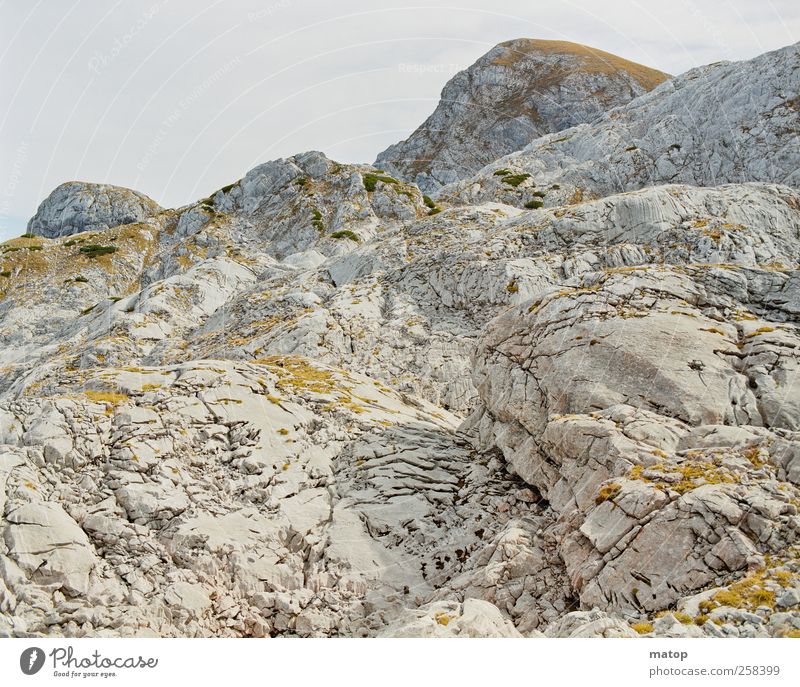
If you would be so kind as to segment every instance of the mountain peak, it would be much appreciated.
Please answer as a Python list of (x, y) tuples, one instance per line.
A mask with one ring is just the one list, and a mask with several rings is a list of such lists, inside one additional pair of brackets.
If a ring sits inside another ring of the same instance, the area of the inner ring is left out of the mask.
[(610, 109), (626, 103), (668, 79), (669, 75), (600, 50), (571, 42), (521, 38), (499, 43), (470, 67), (454, 76), (444, 87), (439, 105), (430, 117), (406, 140), (390, 147), (378, 156), (376, 164), (396, 175), (417, 183), (424, 191), (433, 192), (440, 186), (463, 178), (500, 157), (520, 149), (538, 137), (596, 119)]
[(28, 232), (48, 238), (62, 237), (89, 230), (101, 230), (120, 225), (143, 221), (159, 214), (163, 209), (154, 201), (144, 194), (124, 187), (105, 184), (75, 181), (61, 183), (40, 205), (36, 213), (28, 223)]
[(648, 92), (670, 77), (670, 75), (658, 70), (593, 47), (569, 41), (523, 38), (519, 38), (500, 43), (495, 49), (503, 49), (505, 53), (494, 58), (493, 64), (513, 67), (521, 60), (534, 56), (550, 55), (576, 58), (576, 68), (589, 73), (606, 74), (610, 75), (620, 72), (625, 72), (638, 82)]

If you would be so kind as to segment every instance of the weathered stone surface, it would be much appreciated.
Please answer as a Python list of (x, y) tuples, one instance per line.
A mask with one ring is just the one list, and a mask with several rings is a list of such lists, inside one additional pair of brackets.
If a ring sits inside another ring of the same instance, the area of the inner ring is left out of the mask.
[[(94, 229), (90, 239), (104, 254), (79, 250), (89, 237), (17, 238), (1, 247), (0, 297), (0, 634), (11, 636), (540, 636), (790, 636), (800, 629), (798, 541), (800, 493), (800, 395), (798, 373), (800, 194), (790, 186), (762, 182), (748, 143), (736, 182), (716, 187), (671, 184), (608, 195), (600, 174), (594, 200), (577, 203), (526, 178), (475, 205), (424, 200), (418, 187), (384, 177), (367, 165), (342, 165), (313, 152), (259, 165), (240, 180), (187, 207), (142, 217), (142, 222)], [(794, 87), (790, 74), (780, 88), (767, 76), (747, 103), (734, 99), (737, 115), (768, 132), (751, 145), (779, 171), (793, 148), (762, 148), (789, 140), (782, 97)], [(662, 107), (675, 87), (666, 84), (626, 107)], [(789, 49), (755, 60), (782, 72), (794, 53)], [(696, 82), (728, 69), (732, 78), (756, 67), (746, 64), (700, 70)], [(592, 128), (625, 119), (625, 107)], [(762, 109), (768, 99), (776, 104), (770, 119)]]
[(9, 511), (5, 517), (9, 524), (5, 529), (4, 537), (9, 556), (22, 568), (31, 574), (36, 581), (45, 585), (53, 585), (73, 594), (84, 594), (88, 592), (90, 572), (97, 564), (86, 535), (57, 503), (32, 501)]
[(117, 226), (142, 222), (160, 214), (163, 210), (159, 205), (142, 193), (125, 188), (110, 185), (81, 182), (68, 182), (59, 186), (42, 202), (33, 218), (28, 222), (28, 232), (48, 238), (63, 237), (82, 232), (103, 230)]
[[(494, 161), (473, 177), (442, 190), (442, 195), (471, 203), (495, 200), (520, 206), (530, 197), (528, 192), (534, 187), (546, 192), (547, 205), (572, 204), (613, 193), (666, 183), (682, 183), (707, 186), (756, 180), (798, 186), (798, 144), (797, 111), (800, 94), (800, 44), (794, 44), (744, 62), (718, 63), (693, 69), (591, 122), (532, 141), (525, 149)], [(494, 172), (505, 169), (528, 177), (519, 186), (510, 186)]]
[(488, 602), (474, 599), (467, 599), (461, 604), (435, 603), (407, 613), (407, 617), (400, 619), (386, 629), (383, 636), (394, 637), (522, 637), (513, 625), (498, 609)]

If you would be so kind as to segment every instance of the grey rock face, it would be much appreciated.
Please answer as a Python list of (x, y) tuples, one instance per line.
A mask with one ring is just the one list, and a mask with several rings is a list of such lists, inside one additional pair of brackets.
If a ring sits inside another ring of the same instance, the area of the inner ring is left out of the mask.
[[(571, 204), (617, 192), (666, 183), (713, 185), (751, 181), (763, 181), (797, 186), (800, 182), (800, 131), (797, 126), (800, 103), (800, 43), (743, 62), (713, 64), (688, 71), (631, 102), (604, 114), (599, 120), (535, 140), (523, 150), (494, 162), (475, 176), (442, 192), (467, 203), (496, 200), (520, 206), (525, 199), (523, 190), (535, 187), (548, 192), (548, 204)], [(527, 176), (522, 184), (513, 188), (497, 172), (504, 169)]]
[[(788, 313), (747, 285), (748, 271), (727, 266), (743, 283), (744, 302), (716, 278), (710, 265), (678, 268), (657, 265), (645, 270), (625, 268), (594, 273), (503, 314), (489, 324), (476, 352), (475, 383), (484, 406), (472, 420), (484, 442), (500, 447), (513, 469), (527, 482), (537, 486), (559, 516), (561, 556), (585, 606), (633, 612), (665, 608), (715, 582), (720, 576), (743, 570), (759, 555), (775, 556), (797, 544), (796, 484), (786, 470), (786, 459), (798, 450), (800, 379), (794, 351), (798, 344), (796, 326), (782, 322)], [(769, 512), (769, 523), (747, 513)], [(749, 313), (758, 308), (768, 320)], [(762, 367), (768, 358), (775, 366)]]
[(42, 202), (33, 218), (28, 222), (28, 232), (47, 238), (63, 237), (82, 232), (102, 230), (121, 225), (141, 222), (156, 216), (164, 210), (159, 205), (142, 193), (118, 186), (80, 182), (67, 182), (59, 186)]
[(0, 249), (0, 636), (663, 636), (793, 636), (800, 627), (800, 272), (800, 193), (790, 186), (756, 181), (708, 187), (671, 183), (562, 205), (556, 189), (543, 208), (523, 208), (538, 188), (525, 179), (505, 202), (426, 205), (419, 189), (360, 165), (342, 165), (313, 152), (259, 165), (240, 180), (189, 206), (92, 233), (91, 242), (112, 249), (96, 256), (80, 250), (85, 238), (15, 238)]
[(460, 72), (444, 86), (440, 102), (433, 114), (406, 140), (391, 146), (376, 157), (376, 166), (416, 183), (426, 192), (434, 192), (441, 186), (469, 176), (491, 162), (523, 147), (543, 135), (597, 119), (601, 114), (652, 89), (670, 76), (663, 73), (590, 47), (564, 41), (518, 39), (499, 44), (466, 70)]

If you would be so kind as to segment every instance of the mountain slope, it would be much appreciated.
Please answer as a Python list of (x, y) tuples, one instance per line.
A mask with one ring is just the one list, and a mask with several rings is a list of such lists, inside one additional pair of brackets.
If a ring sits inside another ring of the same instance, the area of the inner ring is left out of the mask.
[(652, 89), (669, 77), (663, 73), (590, 47), (564, 41), (518, 39), (499, 44), (467, 69), (457, 74), (444, 87), (439, 104), (433, 114), (407, 139), (390, 147), (378, 155), (375, 165), (416, 183), (426, 192), (435, 191), (439, 186), (468, 176), (499, 157), (520, 149), (539, 136), (593, 120), (606, 111)]
[(497, 200), (516, 205), (526, 202), (534, 188), (550, 193), (546, 204), (561, 204), (664, 183), (711, 185), (749, 181), (763, 181), (797, 186), (800, 182), (800, 43), (743, 62), (715, 64), (691, 70), (643, 96), (602, 116), (598, 121), (537, 139), (525, 148), (493, 163), (473, 177), (442, 191), (446, 196), (467, 203)]
[[(512, 203), (425, 201), (419, 189), (365, 165), (345, 165), (311, 152), (258, 165), (239, 180), (186, 207), (154, 210), (132, 224), (102, 201), (106, 186), (81, 185), (89, 199), (75, 221), (58, 224), (64, 196), (58, 189), (39, 209), (58, 237), (24, 236), (0, 245), (0, 630), (4, 636), (676, 636), (795, 636), (800, 619), (800, 192), (790, 186), (756, 181), (708, 187), (671, 183), (628, 191), (576, 203), (559, 202), (559, 188), (540, 198), (528, 178), (502, 184)], [(778, 120), (755, 119), (751, 123), (771, 132)], [(526, 197), (548, 206), (525, 207)]]

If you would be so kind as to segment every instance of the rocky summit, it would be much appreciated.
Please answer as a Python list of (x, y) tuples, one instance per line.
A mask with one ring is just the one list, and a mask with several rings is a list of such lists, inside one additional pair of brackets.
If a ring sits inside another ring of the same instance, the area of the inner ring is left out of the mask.
[(416, 184), (427, 193), (435, 192), (440, 186), (469, 177), (494, 160), (520, 149), (541, 136), (594, 120), (607, 111), (648, 92), (667, 79), (669, 75), (594, 48), (565, 41), (518, 39), (499, 44), (468, 68), (451, 79), (443, 89), (440, 102), (433, 114), (406, 140), (391, 146), (377, 156), (376, 166)]
[[(672, 79), (593, 50), (535, 40), (503, 43), (447, 85), (438, 113), (448, 135), (428, 124), (376, 167), (340, 164), (315, 151), (265, 163), (192, 205), (166, 210), (139, 192), (77, 181), (60, 186), (42, 203), (24, 236), (0, 245), (0, 632), (15, 637), (66, 636), (784, 637), (800, 635), (800, 212), (798, 122), (800, 48), (796, 45), (740, 63), (710, 65)], [(493, 121), (472, 116), (479, 94), (502, 94), (503, 109)], [(411, 175), (402, 159), (427, 157), (437, 161)], [(423, 191), (449, 180), (432, 198)]]

